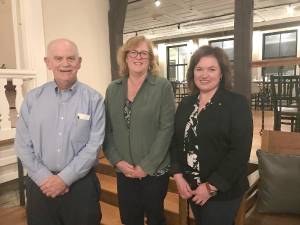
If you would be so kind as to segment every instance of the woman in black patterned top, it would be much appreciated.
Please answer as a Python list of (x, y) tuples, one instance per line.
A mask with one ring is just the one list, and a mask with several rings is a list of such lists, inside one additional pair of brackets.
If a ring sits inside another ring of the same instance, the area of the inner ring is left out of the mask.
[(202, 46), (192, 56), (187, 74), (188, 82), (192, 95), (184, 98), (178, 107), (175, 120), (175, 134), (172, 142), (171, 159), (172, 171), (181, 197), (189, 200), (196, 220), (196, 225), (232, 225), (242, 197), (248, 186), (248, 182), (246, 174), (248, 160), (250, 155), (252, 140), (253, 125), (251, 112), (247, 100), (242, 96), (229, 91), (231, 71), (228, 57), (222, 49), (209, 46)]

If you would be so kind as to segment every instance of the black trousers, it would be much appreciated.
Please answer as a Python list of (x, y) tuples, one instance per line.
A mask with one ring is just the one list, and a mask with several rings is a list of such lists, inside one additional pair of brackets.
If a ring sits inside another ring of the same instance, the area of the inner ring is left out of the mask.
[(54, 198), (48, 197), (44, 195), (38, 186), (29, 178), (26, 183), (27, 203), (27, 219), (28, 225), (99, 225), (102, 217), (99, 204), (100, 194), (100, 184), (94, 170), (91, 170), (87, 175), (70, 186), (69, 192), (61, 196)]
[(166, 195), (168, 189), (169, 175), (167, 174), (160, 176), (148, 176), (142, 179), (136, 179), (128, 178), (121, 173), (117, 173), (117, 185), (118, 193), (119, 207), (121, 218), (122, 223), (126, 225), (144, 225), (144, 216), (146, 215), (148, 225), (166, 225), (164, 214), (164, 199)]
[(242, 198), (243, 197), (239, 197), (239, 198), (227, 201), (208, 201), (202, 206), (194, 204), (190, 199), (189, 201), (196, 221), (196, 225), (234, 225), (234, 222), (237, 211), (240, 205)]

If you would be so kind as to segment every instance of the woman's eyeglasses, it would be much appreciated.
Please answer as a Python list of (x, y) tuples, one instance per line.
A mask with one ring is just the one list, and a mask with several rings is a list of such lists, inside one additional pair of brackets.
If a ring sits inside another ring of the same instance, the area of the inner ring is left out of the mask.
[(137, 58), (138, 55), (140, 55), (140, 58), (144, 59), (148, 59), (149, 57), (149, 52), (147, 51), (139, 51), (141, 52), (134, 50), (130, 51), (127, 52), (129, 53), (127, 53), (129, 57), (133, 58)]

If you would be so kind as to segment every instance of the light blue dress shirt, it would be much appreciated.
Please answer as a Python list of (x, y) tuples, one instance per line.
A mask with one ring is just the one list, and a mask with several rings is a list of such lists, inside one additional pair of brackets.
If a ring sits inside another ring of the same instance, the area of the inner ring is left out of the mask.
[(29, 92), (21, 107), (19, 118), (17, 122), (16, 143), (15, 145), (17, 154), (24, 166), (28, 170), (28, 174), (38, 185), (55, 171), (63, 180), (68, 186), (86, 175), (92, 167), (97, 162), (98, 152), (104, 138), (105, 118), (104, 99), (98, 92), (84, 84), (77, 81), (71, 88), (63, 91), (58, 89), (57, 84), (53, 81), (45, 84)]

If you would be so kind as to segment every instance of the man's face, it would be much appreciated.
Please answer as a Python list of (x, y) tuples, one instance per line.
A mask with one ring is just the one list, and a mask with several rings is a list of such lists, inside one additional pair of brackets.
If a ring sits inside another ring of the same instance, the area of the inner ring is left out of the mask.
[(77, 72), (80, 68), (81, 64), (81, 57), (78, 56), (78, 52), (76, 47), (71, 43), (67, 41), (63, 40), (59, 40), (51, 45), (48, 49), (48, 54), (44, 60), (47, 65), (48, 69), (53, 72), (54, 78), (57, 84), (60, 89), (65, 89), (70, 88), (74, 84), (77, 79)]

